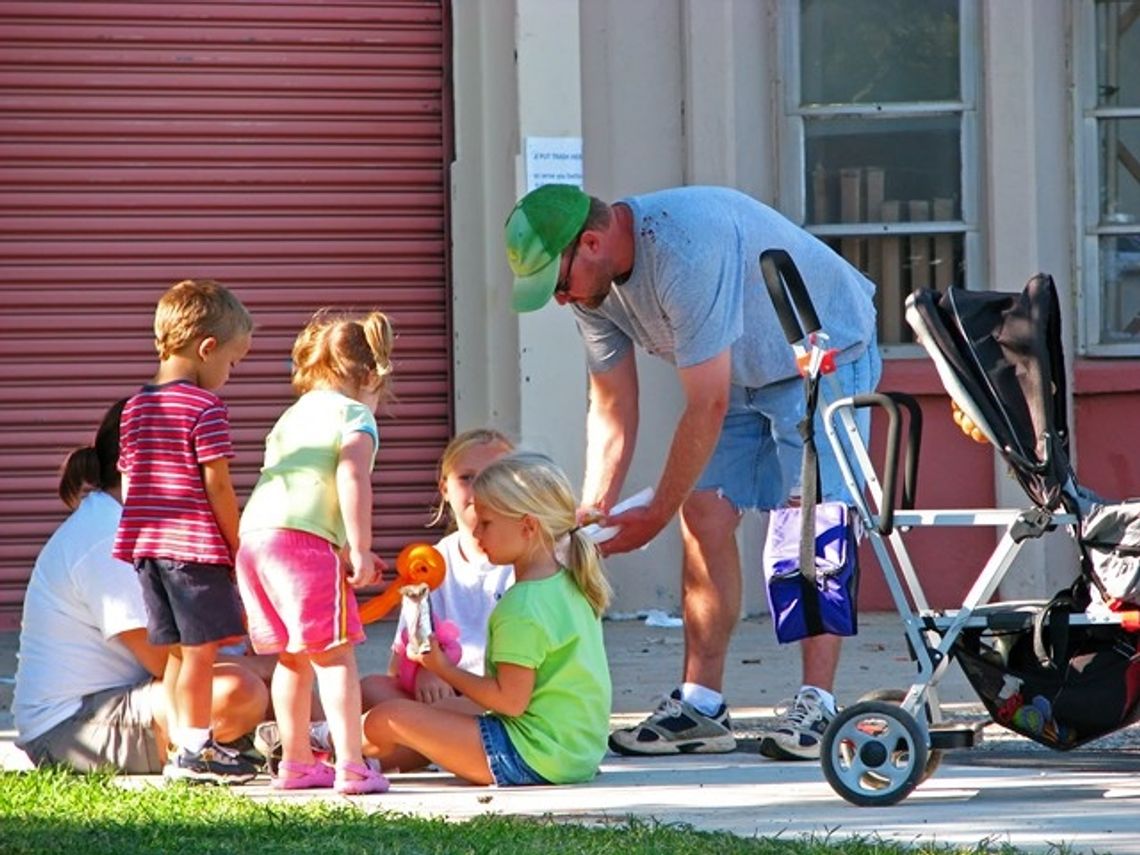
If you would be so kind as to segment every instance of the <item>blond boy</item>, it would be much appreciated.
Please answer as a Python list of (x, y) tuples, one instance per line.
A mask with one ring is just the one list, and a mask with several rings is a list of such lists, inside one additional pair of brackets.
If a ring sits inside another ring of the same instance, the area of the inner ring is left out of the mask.
[(251, 315), (232, 293), (212, 280), (185, 280), (171, 287), (159, 301), (154, 320), (155, 342), (160, 361), (156, 376), (127, 402), (122, 415), (120, 460), (125, 505), (114, 545), (114, 556), (134, 564), (143, 590), (148, 619), (148, 641), (171, 649), (163, 680), (170, 698), (170, 736), (176, 750), (162, 772), (167, 778), (228, 783), (246, 782), (257, 773), (256, 765), (214, 741), (210, 718), (213, 668), (220, 646), (244, 634), (242, 611), (233, 578), (233, 561), (238, 545), (238, 506), (227, 463), (233, 454), (227, 408), (215, 393), (227, 382), (231, 371), (250, 349), (253, 325)]

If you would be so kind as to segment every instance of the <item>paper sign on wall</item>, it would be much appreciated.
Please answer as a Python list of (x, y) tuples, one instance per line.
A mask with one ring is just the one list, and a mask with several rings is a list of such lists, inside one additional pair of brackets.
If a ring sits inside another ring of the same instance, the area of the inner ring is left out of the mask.
[(581, 137), (527, 137), (525, 142), (527, 193), (545, 184), (557, 183), (583, 186), (583, 165), (582, 142)]

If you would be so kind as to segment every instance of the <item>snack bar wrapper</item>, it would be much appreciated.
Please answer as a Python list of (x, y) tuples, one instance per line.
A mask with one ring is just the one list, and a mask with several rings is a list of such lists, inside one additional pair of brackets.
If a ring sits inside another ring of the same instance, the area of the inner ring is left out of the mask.
[[(654, 488), (647, 487), (617, 504), (609, 511), (609, 516), (616, 516), (630, 509), (649, 505), (654, 496)], [(604, 527), (596, 523), (583, 526), (583, 532), (597, 543), (602, 543), (615, 537), (621, 529), (618, 525)]]
[(402, 602), (401, 607), (401, 616), (408, 631), (407, 650), (419, 654), (426, 653), (430, 648), (430, 636), (433, 631), (429, 598), (430, 587), (425, 582), (401, 587)]

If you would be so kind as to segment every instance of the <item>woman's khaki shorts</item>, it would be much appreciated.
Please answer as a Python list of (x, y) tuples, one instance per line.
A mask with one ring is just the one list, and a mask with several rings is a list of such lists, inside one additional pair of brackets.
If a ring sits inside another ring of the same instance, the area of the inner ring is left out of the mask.
[(80, 772), (109, 768), (125, 774), (159, 774), (164, 764), (155, 738), (152, 693), (158, 687), (149, 679), (134, 686), (109, 689), (84, 697), (77, 713), (40, 736), (20, 746), (36, 766), (63, 765)]

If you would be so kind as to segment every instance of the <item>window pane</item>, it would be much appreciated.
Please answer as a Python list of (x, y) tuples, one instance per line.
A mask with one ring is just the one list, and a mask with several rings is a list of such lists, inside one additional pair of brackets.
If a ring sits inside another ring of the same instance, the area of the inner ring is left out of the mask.
[(1111, 224), (1133, 223), (1140, 219), (1140, 118), (1134, 119), (1100, 119), (1098, 126), (1100, 137), (1101, 211), (1102, 225)]
[(1102, 341), (1140, 342), (1140, 233), (1136, 234), (1105, 236), (1100, 239), (1100, 263), (1102, 275)]
[(807, 220), (809, 224), (922, 220), (960, 220), (961, 120), (958, 115), (886, 119), (864, 118), (806, 118), (804, 123), (807, 200)]
[(1097, 36), (1097, 104), (1102, 107), (1140, 107), (1140, 19), (1140, 11), (1135, 0), (1099, 0), (1096, 4)]
[(880, 237), (853, 237), (827, 238), (827, 243), (865, 273), (876, 285), (875, 303), (878, 314), (879, 341), (883, 344), (912, 343), (913, 335), (904, 318), (905, 299), (914, 289), (934, 287), (941, 291), (951, 287), (965, 287), (964, 240), (961, 233), (948, 234), (896, 235)]
[(957, 0), (801, 0), (801, 96), (804, 105), (959, 100), (959, 12)]

